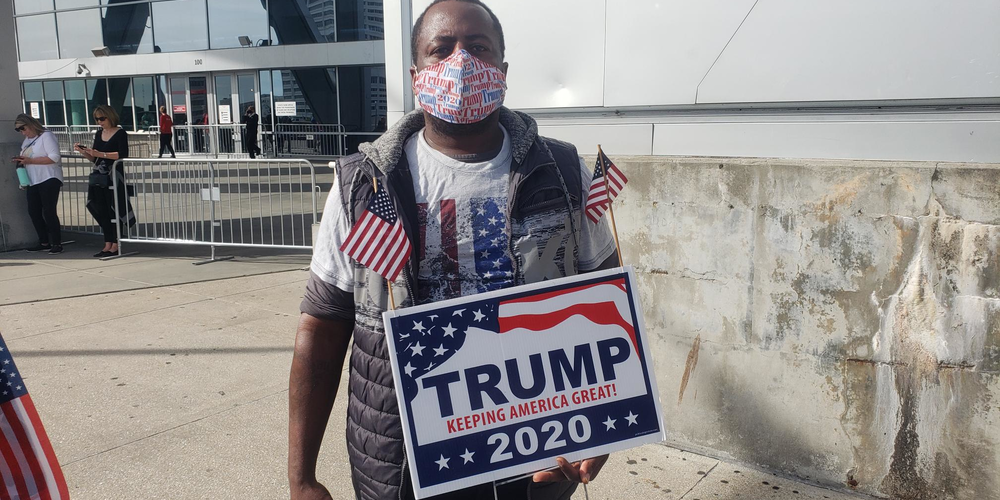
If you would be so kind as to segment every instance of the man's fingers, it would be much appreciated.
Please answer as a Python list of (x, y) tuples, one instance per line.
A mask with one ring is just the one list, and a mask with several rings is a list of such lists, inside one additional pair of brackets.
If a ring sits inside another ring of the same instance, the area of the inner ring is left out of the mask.
[(596, 457), (582, 461), (580, 468), (580, 474), (585, 484), (595, 479), (610, 456), (607, 455)]
[(532, 478), (534, 482), (552, 482), (565, 481), (566, 479), (565, 475), (558, 469), (551, 471), (543, 471), (535, 473)]
[(557, 457), (557, 462), (559, 469), (565, 476), (568, 480), (576, 482), (582, 482), (579, 469), (580, 463), (578, 462), (571, 464), (563, 457)]

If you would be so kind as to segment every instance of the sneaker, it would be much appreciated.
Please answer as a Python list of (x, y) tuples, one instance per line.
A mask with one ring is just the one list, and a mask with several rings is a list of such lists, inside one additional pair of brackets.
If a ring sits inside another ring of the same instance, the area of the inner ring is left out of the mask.
[(49, 251), (52, 247), (49, 245), (42, 245), (40, 244), (33, 247), (27, 248), (26, 251), (31, 252)]
[(98, 258), (102, 258), (114, 254), (111, 252), (102, 250), (94, 254), (93, 257)]
[(52, 255), (61, 254), (63, 251), (63, 247), (60, 245), (55, 245), (53, 246), (52, 246), (48, 253), (48, 254)]

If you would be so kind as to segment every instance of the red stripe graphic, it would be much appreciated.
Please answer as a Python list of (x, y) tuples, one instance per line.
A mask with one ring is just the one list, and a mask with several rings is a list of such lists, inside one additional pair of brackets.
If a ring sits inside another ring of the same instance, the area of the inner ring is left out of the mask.
[(606, 281), (559, 290), (544, 293), (521, 298), (503, 301), (502, 304), (512, 304), (538, 302), (559, 296), (568, 294), (596, 287), (610, 284), (618, 286), (624, 290), (625, 284), (624, 278), (620, 278), (612, 281)]
[(417, 205), (417, 213), (419, 229), (420, 245), (418, 256), (421, 262), (425, 258), (427, 245), (426, 230), (428, 219), (428, 203), (421, 203)]
[(457, 231), (457, 218), (456, 203), (454, 199), (440, 200), (441, 218), (441, 249), (445, 258), (442, 263), (443, 278), (449, 279), (447, 285), (449, 292), (449, 296), (458, 296), (461, 292), (461, 285), (458, 256)]
[(627, 323), (621, 315), (615, 303), (610, 301), (593, 304), (576, 304), (550, 313), (540, 314), (522, 314), (514, 316), (499, 318), (500, 334), (518, 328), (522, 328), (533, 331), (542, 331), (550, 329), (560, 324), (573, 316), (578, 315), (582, 316), (596, 324), (603, 325), (615, 325), (625, 329), (638, 355), (636, 334), (632, 326)]

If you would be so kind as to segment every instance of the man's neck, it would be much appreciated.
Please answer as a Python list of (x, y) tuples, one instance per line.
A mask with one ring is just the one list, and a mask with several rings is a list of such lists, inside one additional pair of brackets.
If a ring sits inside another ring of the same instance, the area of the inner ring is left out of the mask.
[(494, 114), (479, 124), (467, 125), (457, 125), (439, 121), (425, 115), (425, 122), (424, 137), (432, 148), (450, 157), (455, 157), (484, 154), (499, 149), (503, 143), (504, 135), (499, 123), (499, 114)]

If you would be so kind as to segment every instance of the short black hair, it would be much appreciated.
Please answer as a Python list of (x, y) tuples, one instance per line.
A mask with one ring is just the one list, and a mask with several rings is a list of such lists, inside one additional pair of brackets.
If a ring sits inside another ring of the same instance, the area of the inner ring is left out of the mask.
[(416, 63), (417, 51), (417, 40), (421, 34), (425, 15), (430, 8), (437, 4), (449, 1), (455, 1), (473, 4), (483, 8), (488, 14), (492, 20), (493, 26), (499, 36), (501, 58), (503, 58), (505, 51), (505, 41), (502, 26), (498, 18), (490, 8), (480, 0), (434, 0), (420, 15), (415, 22), (411, 34), (411, 60)]

